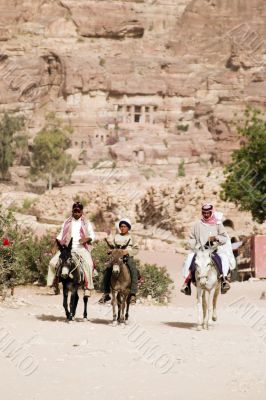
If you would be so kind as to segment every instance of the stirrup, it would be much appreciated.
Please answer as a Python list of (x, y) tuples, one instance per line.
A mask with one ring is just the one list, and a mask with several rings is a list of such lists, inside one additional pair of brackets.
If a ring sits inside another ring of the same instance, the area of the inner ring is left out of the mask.
[(183, 289), (182, 287), (180, 291), (186, 295), (189, 295), (190, 296), (192, 292), (191, 291), (191, 287), (187, 285), (183, 287)]
[(139, 277), (138, 280), (138, 286), (140, 286), (145, 283), (145, 281), (144, 277)]
[(130, 303), (131, 305), (135, 305), (136, 303), (136, 295), (135, 294), (131, 294), (130, 297)]
[(225, 280), (221, 282), (221, 293), (224, 294), (229, 290), (230, 290), (230, 285), (228, 281), (226, 280)]
[(59, 295), (60, 294), (60, 290), (59, 286), (53, 286), (54, 295)]

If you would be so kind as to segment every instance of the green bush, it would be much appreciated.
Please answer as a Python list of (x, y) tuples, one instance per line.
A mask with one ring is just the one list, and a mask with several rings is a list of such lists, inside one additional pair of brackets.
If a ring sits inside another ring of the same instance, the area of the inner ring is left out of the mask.
[(50, 235), (48, 234), (40, 238), (36, 237), (32, 232), (25, 240), (23, 248), (19, 249), (17, 256), (18, 256), (20, 264), (18, 271), (18, 284), (23, 284), (37, 282), (41, 285), (45, 285), (48, 271), (48, 265), (51, 258), (52, 254), (53, 241)]
[(189, 128), (189, 124), (180, 124), (176, 126), (178, 131), (187, 132)]
[(181, 160), (179, 164), (178, 165), (178, 169), (177, 176), (180, 177), (184, 177), (185, 175), (184, 160)]
[[(164, 297), (169, 295), (169, 287), (173, 282), (170, 277), (165, 267), (161, 268), (154, 264), (146, 264), (142, 265), (138, 259), (136, 259), (136, 265), (139, 270), (141, 275), (144, 279), (144, 283), (139, 287), (138, 295), (145, 298), (150, 294), (154, 300), (162, 301)], [(103, 276), (105, 270), (109, 263), (107, 254), (108, 248), (107, 244), (104, 242), (96, 242), (93, 249), (92, 253), (92, 257), (95, 263), (97, 269), (98, 275), (94, 280), (94, 285), (96, 290), (102, 290)]]
[(42, 238), (38, 238), (30, 229), (23, 230), (16, 223), (11, 212), (3, 211), (0, 207), (0, 290), (5, 286), (10, 286), (10, 282), (14, 286), (21, 284), (25, 284), (32, 283), (37, 281), (40, 284), (45, 284), (48, 268), (49, 261), (52, 255), (51, 251), (52, 245), (52, 241), (50, 235), (43, 236)]
[(103, 281), (104, 272), (109, 263), (107, 251), (108, 251), (108, 247), (106, 243), (102, 241), (103, 242), (97, 242), (97, 240), (94, 244), (92, 252), (92, 258), (95, 264), (98, 275), (94, 279), (94, 286), (96, 290), (101, 291), (102, 291), (102, 287)]
[(225, 179), (221, 186), (222, 190), (220, 195), (222, 200), (233, 202), (242, 211), (249, 211), (255, 221), (261, 224), (265, 222), (266, 216), (266, 160), (266, 126), (265, 115), (258, 110), (248, 108), (245, 113), (245, 117), (244, 121), (239, 122), (238, 131), (240, 138), (240, 148), (233, 151), (231, 157), (232, 161), (224, 169)]
[(169, 295), (169, 285), (173, 283), (165, 267), (159, 267), (154, 264), (145, 264), (140, 266), (140, 271), (141, 275), (144, 279), (144, 283), (140, 286), (139, 291), (139, 296), (146, 298), (149, 294), (155, 299), (162, 301), (164, 297)]
[(151, 168), (143, 168), (141, 169), (141, 173), (148, 181), (151, 178), (155, 177), (156, 175), (155, 171)]
[[(11, 212), (5, 212), (0, 208), (0, 294), (3, 287), (27, 284), (37, 282), (41, 285), (46, 283), (49, 262), (52, 256), (52, 249), (54, 245), (52, 235), (48, 234), (39, 239), (30, 229), (25, 230), (21, 229), (16, 223)], [(169, 286), (172, 282), (165, 268), (160, 268), (155, 265), (146, 264), (142, 265), (139, 260), (136, 260), (137, 267), (140, 271), (141, 275), (144, 279), (144, 283), (139, 287), (139, 294), (142, 298), (150, 295), (155, 299), (160, 301), (169, 294)], [(107, 244), (103, 241), (99, 242), (95, 242), (92, 252), (92, 257), (97, 269), (98, 275), (94, 279), (95, 289), (101, 291), (102, 287), (104, 272), (109, 263), (108, 248)], [(8, 240), (8, 244), (4, 245), (5, 244)]]

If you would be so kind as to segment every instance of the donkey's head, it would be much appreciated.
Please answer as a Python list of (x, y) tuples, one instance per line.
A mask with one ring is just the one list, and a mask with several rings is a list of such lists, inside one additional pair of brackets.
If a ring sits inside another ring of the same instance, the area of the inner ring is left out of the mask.
[(116, 276), (118, 276), (120, 274), (122, 266), (123, 266), (124, 262), (124, 251), (127, 247), (129, 245), (130, 239), (128, 241), (125, 245), (119, 246), (120, 245), (115, 245), (115, 246), (109, 243), (107, 239), (105, 239), (106, 242), (108, 246), (111, 251), (109, 252), (110, 256), (110, 261), (112, 265), (112, 274)]
[(61, 269), (61, 279), (65, 279), (70, 276), (69, 275), (71, 270), (72, 270), (74, 262), (73, 261), (71, 252), (73, 239), (71, 238), (70, 242), (69, 242), (68, 246), (64, 245), (62, 245), (56, 238), (57, 245), (60, 252), (59, 261)]
[(209, 250), (198, 250), (196, 256), (195, 262), (196, 266), (196, 278), (199, 282), (200, 286), (204, 286), (206, 284), (209, 272), (212, 264), (211, 253)]

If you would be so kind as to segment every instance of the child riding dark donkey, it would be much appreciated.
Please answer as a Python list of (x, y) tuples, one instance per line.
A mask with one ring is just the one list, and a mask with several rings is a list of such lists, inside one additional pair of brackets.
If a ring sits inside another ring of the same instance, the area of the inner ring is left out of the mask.
[[(120, 220), (118, 224), (120, 232), (112, 236), (112, 235), (108, 237), (108, 243), (110, 248), (111, 245), (113, 249), (123, 249), (124, 263), (128, 266), (131, 278), (130, 299), (131, 304), (136, 304), (136, 296), (138, 285), (138, 273), (135, 262), (133, 257), (138, 253), (138, 247), (134, 240), (133, 236), (129, 232), (131, 229), (131, 222), (125, 218)], [(104, 293), (102, 297), (99, 302), (101, 304), (111, 299), (109, 293), (110, 295), (110, 287), (112, 272), (112, 263), (106, 268), (104, 275), (103, 285)]]
[[(72, 246), (72, 237), (68, 245), (61, 245), (60, 241), (56, 238), (57, 245), (59, 249), (60, 253), (59, 260), (59, 264), (57, 269), (57, 273), (58, 281), (63, 283), (63, 304), (66, 314), (67, 319), (70, 321), (74, 319), (79, 298), (78, 294), (78, 290), (79, 286), (84, 287), (84, 272), (81, 267), (82, 263), (79, 259), (77, 254), (71, 254)], [(87, 310), (88, 296), (84, 295), (83, 299), (84, 301), (84, 305), (83, 318), (87, 320)], [(68, 293), (71, 292), (69, 307), (68, 310)]]

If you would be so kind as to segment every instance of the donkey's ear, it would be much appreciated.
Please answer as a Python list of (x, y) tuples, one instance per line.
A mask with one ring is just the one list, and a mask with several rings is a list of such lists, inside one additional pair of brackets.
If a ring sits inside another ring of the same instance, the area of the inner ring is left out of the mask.
[(58, 239), (56, 237), (56, 240), (57, 246), (60, 251), (62, 251), (63, 247)]
[(71, 251), (72, 249), (73, 238), (71, 237), (70, 241), (68, 245), (68, 250)]
[(104, 239), (110, 249), (114, 249), (115, 247), (108, 242), (107, 238)]
[(122, 246), (121, 245), (121, 249), (126, 249), (128, 246), (130, 242), (130, 238), (127, 243)]

